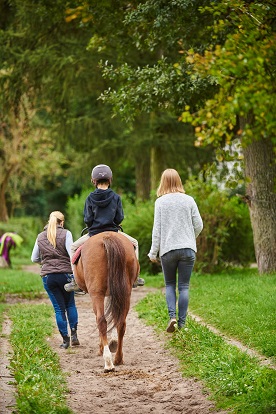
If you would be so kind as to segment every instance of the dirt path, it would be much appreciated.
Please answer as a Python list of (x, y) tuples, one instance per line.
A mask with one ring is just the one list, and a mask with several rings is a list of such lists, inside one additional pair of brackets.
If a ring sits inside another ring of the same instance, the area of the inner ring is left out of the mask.
[[(117, 367), (114, 373), (104, 374), (103, 369), (104, 364), (102, 356), (98, 356), (98, 334), (89, 296), (76, 296), (76, 301), (79, 314), (79, 325), (78, 334), (81, 344), (80, 346), (66, 350), (60, 349), (61, 338), (56, 328), (53, 338), (49, 339), (54, 350), (58, 353), (62, 370), (68, 374), (68, 384), (69, 392), (67, 398), (68, 406), (77, 414), (108, 414), (111, 410), (123, 414), (149, 414), (175, 413), (188, 414), (207, 414), (216, 412), (213, 405), (208, 399), (208, 395), (204, 393), (200, 383), (182, 378), (179, 369), (178, 361), (164, 348), (164, 340), (158, 338), (151, 327), (146, 326), (138, 317), (134, 309), (135, 304), (145, 296), (150, 290), (145, 287), (140, 287), (132, 290), (131, 307), (127, 320), (127, 328), (124, 340), (124, 365)], [(13, 412), (10, 407), (13, 403), (11, 389), (7, 382), (11, 380), (8, 370), (2, 371), (3, 365), (7, 363), (7, 355), (11, 352), (6, 339), (2, 351), (4, 358), (1, 363), (2, 384), (0, 388), (6, 392), (5, 410), (0, 406), (0, 413), (7, 414)], [(39, 266), (28, 266), (24, 270), (39, 273)], [(231, 343), (241, 349), (241, 344), (229, 339)], [(210, 330), (214, 331), (214, 328), (206, 324)], [(203, 323), (198, 317), (194, 316), (201, 323)], [(220, 410), (219, 414), (226, 413)], [(214, 332), (221, 335), (219, 331)], [(8, 335), (8, 331), (4, 333)]]
[(0, 374), (0, 392), (1, 396), (0, 401), (0, 414), (5, 414), (12, 413), (12, 409), (15, 405), (16, 401), (15, 396), (15, 388), (13, 384), (14, 379), (9, 370), (9, 359), (11, 351), (11, 347), (8, 338), (10, 334), (11, 326), (11, 321), (4, 315), (3, 327), (0, 339), (1, 355)]
[[(76, 300), (79, 316), (78, 334), (81, 345), (67, 350), (60, 349), (61, 338), (57, 329), (50, 341), (53, 348), (59, 355), (61, 366), (64, 372), (68, 373), (68, 382), (69, 393), (67, 397), (68, 406), (77, 414), (106, 414), (114, 411), (123, 414), (133, 413), (138, 414), (160, 414), (168, 412), (172, 414), (204, 414), (216, 412), (213, 403), (208, 400), (208, 395), (204, 393), (200, 383), (192, 380), (183, 379), (179, 371), (178, 361), (165, 350), (163, 341), (155, 334), (152, 328), (144, 325), (133, 308), (150, 290), (145, 287), (140, 287), (132, 290), (131, 308), (127, 318), (127, 327), (124, 339), (124, 365), (118, 366), (114, 373), (104, 374), (103, 356), (98, 356), (98, 334), (89, 296), (76, 296)], [(39, 273), (39, 266), (30, 265), (23, 269), (27, 271)], [(226, 413), (220, 410), (220, 414)]]
[(134, 289), (132, 295), (132, 304), (127, 320), (127, 328), (124, 340), (124, 365), (118, 366), (115, 373), (103, 374), (103, 357), (98, 355), (98, 333), (95, 323), (95, 318), (92, 313), (90, 299), (88, 295), (76, 298), (79, 315), (79, 338), (82, 346), (73, 348), (67, 351), (58, 348), (61, 340), (57, 332), (53, 339), (52, 345), (59, 355), (63, 371), (69, 373), (68, 384), (70, 391), (68, 398), (68, 405), (78, 414), (106, 414), (112, 411), (128, 414), (133, 413), (137, 414), (160, 413), (206, 414), (214, 411), (214, 406), (203, 393), (200, 383), (185, 379), (181, 377), (177, 360), (170, 355), (164, 348), (161, 340), (157, 338), (151, 327), (147, 327), (139, 320), (133, 307), (148, 291), (145, 287)]

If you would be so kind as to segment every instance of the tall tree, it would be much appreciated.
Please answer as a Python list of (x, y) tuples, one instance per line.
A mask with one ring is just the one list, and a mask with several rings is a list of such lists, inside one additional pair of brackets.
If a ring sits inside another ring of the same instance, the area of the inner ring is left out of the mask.
[(64, 155), (54, 150), (54, 144), (49, 138), (46, 130), (36, 127), (32, 128), (33, 117), (33, 113), (30, 109), (26, 99), (22, 99), (24, 106), (18, 105), (16, 117), (12, 112), (9, 116), (2, 118), (0, 129), (0, 157), (1, 161), (0, 168), (0, 221), (8, 221), (9, 215), (7, 204), (7, 200), (12, 207), (20, 205), (20, 197), (25, 189), (32, 187), (34, 189), (43, 187), (43, 178), (55, 175), (62, 174), (62, 166), (65, 161)]
[[(198, 113), (193, 115), (193, 123), (196, 127), (198, 144), (202, 145), (212, 141), (217, 146), (222, 146), (226, 143), (230, 144), (234, 140), (240, 144), (245, 166), (246, 198), (248, 202), (254, 238), (255, 252), (260, 274), (276, 270), (276, 159), (275, 155), (276, 147), (276, 129), (275, 120), (276, 98), (276, 80), (275, 76), (276, 56), (276, 6), (269, 2), (235, 2), (229, 1), (226, 8), (226, 3), (217, 4), (212, 11), (219, 18), (214, 27), (218, 37), (222, 33), (229, 32), (223, 45), (217, 45), (205, 51), (203, 56), (190, 51), (188, 61), (193, 64), (194, 73), (203, 78), (206, 73), (210, 74), (219, 86), (219, 90), (212, 99), (207, 100), (204, 106)], [(227, 153), (221, 153), (222, 157), (228, 157)], [(184, 121), (188, 113), (183, 113)]]
[[(221, 161), (231, 159), (230, 152), (222, 151), (237, 137), (243, 149), (249, 204), (256, 256), (260, 273), (276, 271), (276, 240), (275, 150), (275, 9), (275, 5), (268, 1), (254, 2), (250, 1), (204, 2), (180, 0), (176, 2), (168, 2), (145, 0), (130, 12), (126, 21), (132, 25), (132, 30), (136, 34), (138, 47), (164, 51), (162, 58), (157, 57), (154, 65), (133, 68), (125, 64), (115, 70), (123, 85), (117, 90), (108, 89), (103, 98), (114, 105), (115, 111), (119, 108), (125, 117), (132, 117), (143, 111), (151, 112), (156, 108), (173, 108), (183, 122), (190, 122), (194, 125), (197, 136), (196, 145), (211, 144), (219, 150), (217, 159)], [(114, 67), (104, 66), (104, 75), (114, 77)]]

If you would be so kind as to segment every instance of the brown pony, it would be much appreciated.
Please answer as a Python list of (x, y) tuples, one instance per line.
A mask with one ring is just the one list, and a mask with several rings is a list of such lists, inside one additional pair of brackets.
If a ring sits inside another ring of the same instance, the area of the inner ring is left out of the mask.
[[(137, 278), (139, 271), (139, 264), (136, 257), (133, 244), (123, 235), (119, 233), (107, 231), (103, 232), (91, 237), (84, 244), (81, 250), (81, 256), (74, 268), (74, 273), (76, 281), (81, 289), (89, 293), (92, 301), (93, 310), (95, 314), (100, 337), (99, 354), (104, 356), (104, 372), (116, 371), (113, 364), (111, 352), (116, 350), (114, 361), (115, 365), (123, 364), (123, 339), (126, 327), (126, 319), (130, 306), (130, 300), (133, 284)], [(117, 330), (118, 342), (115, 347), (113, 342), (111, 350), (108, 344), (107, 334), (114, 326)]]

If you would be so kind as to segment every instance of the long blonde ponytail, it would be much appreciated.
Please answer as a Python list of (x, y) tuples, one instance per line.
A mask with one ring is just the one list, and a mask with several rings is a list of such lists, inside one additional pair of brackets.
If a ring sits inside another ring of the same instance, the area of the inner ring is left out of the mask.
[(64, 215), (59, 211), (55, 211), (50, 214), (48, 223), (47, 232), (47, 238), (54, 248), (56, 247), (56, 233), (57, 225), (64, 221)]

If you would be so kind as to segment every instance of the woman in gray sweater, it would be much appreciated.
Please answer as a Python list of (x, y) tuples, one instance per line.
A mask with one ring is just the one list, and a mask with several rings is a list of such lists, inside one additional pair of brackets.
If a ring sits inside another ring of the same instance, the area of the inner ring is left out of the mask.
[[(154, 222), (152, 233), (152, 243), (150, 251), (148, 255), (152, 262), (156, 262), (158, 253), (160, 257), (166, 286), (166, 298), (169, 316), (170, 320), (167, 327), (167, 332), (174, 332), (176, 325), (181, 329), (185, 324), (189, 298), (189, 283), (195, 260), (197, 251), (196, 244), (196, 239), (204, 227), (197, 205), (191, 196), (186, 195), (179, 175), (177, 171), (173, 169), (167, 169), (162, 173), (160, 184), (157, 191), (157, 199), (155, 203)], [(178, 319), (176, 319), (176, 292), (177, 270), (178, 272), (178, 290), (179, 294), (178, 303)]]

